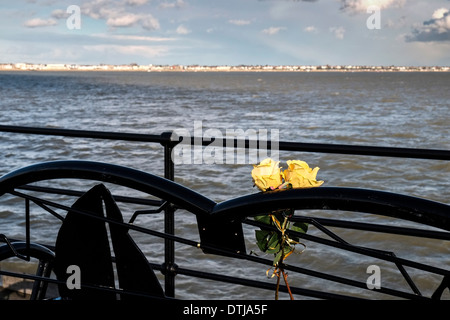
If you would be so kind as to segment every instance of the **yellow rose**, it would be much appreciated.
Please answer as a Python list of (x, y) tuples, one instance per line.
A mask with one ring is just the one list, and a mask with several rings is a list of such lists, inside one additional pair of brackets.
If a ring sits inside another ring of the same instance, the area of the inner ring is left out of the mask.
[(297, 160), (291, 160), (287, 161), (288, 169), (284, 171), (285, 181), (292, 184), (292, 188), (303, 188), (316, 187), (322, 185), (324, 181), (317, 181), (316, 176), (319, 169), (318, 167), (311, 169), (307, 163), (303, 161)]
[(252, 177), (255, 184), (260, 190), (265, 191), (271, 187), (276, 188), (282, 184), (282, 174), (280, 169), (278, 165), (280, 163), (268, 158), (264, 160), (258, 165), (254, 165), (252, 172)]

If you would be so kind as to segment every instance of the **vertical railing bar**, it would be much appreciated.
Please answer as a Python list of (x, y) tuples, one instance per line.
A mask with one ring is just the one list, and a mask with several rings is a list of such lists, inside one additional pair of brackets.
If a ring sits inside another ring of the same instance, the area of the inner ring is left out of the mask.
[[(175, 274), (174, 270), (175, 266), (175, 244), (173, 240), (166, 238), (165, 240), (165, 259), (163, 271), (165, 275), (165, 295), (169, 297), (175, 297)], [(174, 181), (175, 176), (174, 171), (174, 163), (172, 159), (173, 142), (171, 140), (172, 132), (165, 132), (160, 135), (163, 139), (164, 155), (164, 174), (165, 178)], [(173, 206), (169, 205), (164, 208), (165, 215), (164, 224), (164, 229), (166, 234), (175, 235), (174, 210)]]
[(25, 201), (25, 206), (26, 224), (25, 226), (26, 230), (26, 258), (28, 262), (30, 259), (30, 200), (26, 198)]

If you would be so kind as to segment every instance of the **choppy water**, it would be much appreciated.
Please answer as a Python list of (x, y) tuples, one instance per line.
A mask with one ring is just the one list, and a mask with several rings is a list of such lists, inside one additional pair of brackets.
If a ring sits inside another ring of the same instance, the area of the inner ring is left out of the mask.
[[(76, 73), (2, 72), (0, 76), (0, 124), (157, 134), (166, 131), (183, 128), (193, 132), (195, 123), (201, 122), (203, 130), (216, 129), (224, 133), (228, 130), (278, 130), (280, 141), (290, 141), (442, 149), (450, 149), (450, 73), (117, 73), (85, 72)], [(412, 195), (449, 203), (450, 163), (442, 161), (398, 159), (360, 156), (280, 152), (280, 160), (301, 159), (321, 168), (318, 177), (328, 186), (348, 186), (378, 189)], [(111, 162), (158, 174), (163, 173), (162, 152), (161, 146), (138, 143), (21, 135), (0, 133), (0, 175), (32, 163), (60, 159), (81, 159)], [(252, 187), (249, 164), (206, 164), (176, 165), (176, 180), (218, 202), (255, 191)], [(224, 294), (230, 298), (272, 298), (272, 294), (265, 291), (243, 290), (230, 286), (213, 289), (208, 285), (179, 275), (177, 297), (220, 298)], [(180, 265), (200, 262), (212, 270), (221, 270), (223, 262), (195, 252), (185, 255), (181, 254)], [(180, 215), (178, 234), (191, 235), (197, 231), (194, 222)], [(437, 245), (438, 263), (449, 266), (450, 248)], [(322, 249), (311, 247), (309, 257), (302, 255), (306, 265), (316, 266), (316, 254), (322, 253)], [(236, 267), (231, 273), (240, 274), (260, 272), (264, 280), (266, 271)], [(363, 262), (355, 258), (363, 277), (367, 277)], [(309, 286), (309, 278), (296, 285)], [(321, 264), (324, 270), (335, 267)], [(7, 216), (8, 222), (14, 222), (14, 217)]]

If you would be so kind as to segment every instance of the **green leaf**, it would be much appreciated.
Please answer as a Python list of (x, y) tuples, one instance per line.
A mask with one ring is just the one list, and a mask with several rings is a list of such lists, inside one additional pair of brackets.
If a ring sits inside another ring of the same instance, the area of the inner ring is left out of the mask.
[(281, 249), (275, 257), (273, 263), (274, 266), (278, 265), (281, 259), (282, 255), (282, 252)]
[(296, 222), (292, 225), (291, 230), (302, 233), (307, 233), (308, 228), (308, 224), (306, 223), (300, 222)]
[(267, 248), (267, 252), (270, 253), (275, 253), (279, 251), (280, 249), (280, 240), (279, 235), (275, 232), (273, 232), (268, 241)]
[(267, 241), (267, 239), (268, 235), (272, 232), (265, 230), (255, 230), (255, 235), (258, 242), (263, 241)]
[(257, 244), (259, 248), (262, 252), (266, 252), (267, 248), (267, 242), (268, 244), (267, 238), (270, 234), (270, 231), (260, 230), (255, 230), (255, 235), (257, 242)]
[(269, 215), (259, 215), (261, 216), (256, 216), (255, 215), (254, 220), (265, 224), (269, 224), (271, 223), (271, 219)]

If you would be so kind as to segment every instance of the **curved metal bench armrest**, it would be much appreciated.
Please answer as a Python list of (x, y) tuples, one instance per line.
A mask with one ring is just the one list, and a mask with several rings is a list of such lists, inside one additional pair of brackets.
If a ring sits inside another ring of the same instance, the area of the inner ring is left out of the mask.
[(450, 231), (450, 205), (415, 197), (382, 191), (357, 188), (333, 187), (324, 187), (305, 189), (294, 189), (246, 195), (218, 203), (186, 187), (167, 179), (148, 173), (127, 167), (99, 162), (72, 160), (68, 161), (52, 161), (31, 165), (14, 171), (0, 178), (0, 196), (16, 187), (43, 180), (69, 178), (97, 180), (130, 187), (166, 200), (197, 215), (201, 215), (213, 218), (220, 218), (228, 220), (239, 219), (269, 212), (282, 208), (343, 210), (383, 215), (417, 222)]
[(213, 209), (212, 216), (219, 217), (240, 218), (266, 213), (283, 208), (337, 210), (360, 212), (382, 215), (416, 222), (450, 231), (450, 205), (415, 197), (381, 191), (356, 188), (332, 187), (318, 187), (320, 188), (296, 189), (252, 194), (243, 196), (219, 203)]
[(31, 183), (45, 180), (69, 178), (95, 180), (112, 183), (136, 189), (137, 190), (158, 197), (196, 214), (204, 214), (210, 212), (216, 203), (204, 196), (192, 190), (170, 180), (148, 173), (127, 167), (99, 162), (70, 160), (68, 161), (54, 161), (41, 163), (32, 165), (16, 170), (5, 175), (0, 178), (0, 195), (8, 192), (17, 187)]

